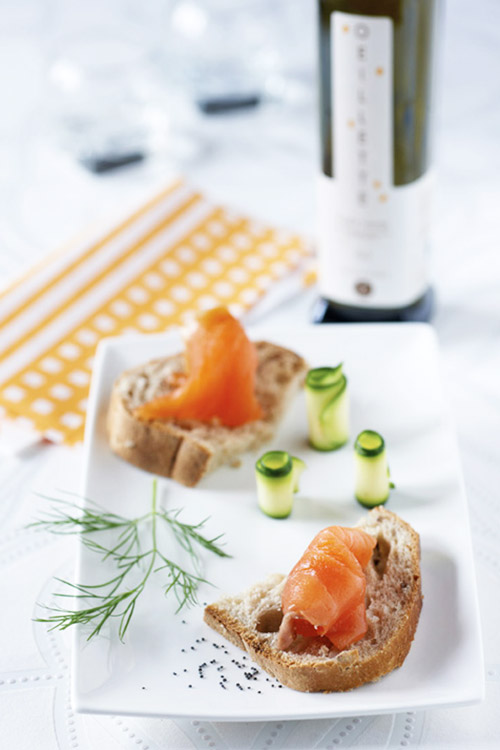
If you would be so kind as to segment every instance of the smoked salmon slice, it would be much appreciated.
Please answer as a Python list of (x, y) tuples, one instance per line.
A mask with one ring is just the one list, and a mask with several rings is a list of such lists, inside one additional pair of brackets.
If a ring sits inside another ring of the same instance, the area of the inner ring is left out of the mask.
[(284, 616), (278, 635), (278, 647), (284, 649), (289, 647), (296, 635), (311, 636), (326, 636), (337, 649), (342, 650), (363, 637), (367, 630), (365, 607), (366, 579), (364, 572), (376, 544), (376, 539), (360, 529), (332, 526), (320, 531), (310, 544), (287, 578), (282, 595), (282, 607)]
[(213, 308), (199, 317), (197, 327), (186, 343), (185, 359), (186, 363), (186, 377), (177, 388), (138, 407), (134, 412), (137, 417), (148, 420), (163, 418), (193, 419), (208, 422), (217, 422), (233, 428), (261, 418), (264, 412), (255, 395), (256, 374), (258, 363), (256, 348), (248, 338), (241, 324), (224, 308)]

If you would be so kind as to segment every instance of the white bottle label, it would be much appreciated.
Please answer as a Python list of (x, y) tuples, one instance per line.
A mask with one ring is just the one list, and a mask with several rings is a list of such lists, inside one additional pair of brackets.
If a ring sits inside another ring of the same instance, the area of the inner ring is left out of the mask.
[(414, 302), (425, 292), (427, 285), (427, 247), (430, 211), (430, 188), (433, 177), (428, 173), (408, 185), (394, 186), (393, 172), (394, 152), (393, 113), (393, 24), (390, 18), (363, 16), (334, 11), (331, 18), (332, 112), (333, 178), (321, 175), (319, 187), (319, 234), (318, 241), (320, 290), (322, 295), (339, 303), (358, 307), (387, 308), (403, 307)]

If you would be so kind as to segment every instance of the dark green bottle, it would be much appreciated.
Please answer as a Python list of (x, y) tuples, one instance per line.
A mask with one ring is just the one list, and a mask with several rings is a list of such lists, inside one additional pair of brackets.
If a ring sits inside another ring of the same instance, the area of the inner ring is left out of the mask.
[(428, 278), (428, 247), (432, 178), (430, 147), (433, 122), (434, 62), (440, 0), (319, 0), (321, 157), (322, 163), (318, 199), (318, 242), (320, 299), (315, 310), (315, 321), (364, 321), (428, 320), (432, 310), (432, 294)]

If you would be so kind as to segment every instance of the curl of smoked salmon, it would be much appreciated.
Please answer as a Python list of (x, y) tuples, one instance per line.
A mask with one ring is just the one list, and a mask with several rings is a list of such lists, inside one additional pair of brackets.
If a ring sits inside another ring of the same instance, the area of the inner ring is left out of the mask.
[(278, 636), (278, 648), (288, 649), (297, 633), (307, 637), (326, 636), (340, 651), (365, 636), (367, 628), (365, 609), (366, 578), (363, 572), (371, 557), (376, 541), (372, 536), (359, 529), (332, 526), (321, 531), (312, 541), (286, 580), (282, 595), (282, 607), (284, 615)]
[(140, 406), (134, 412), (136, 417), (147, 420), (161, 418), (191, 419), (222, 424), (232, 428), (259, 419), (263, 416), (263, 410), (255, 395), (255, 389), (258, 358), (255, 346), (248, 338), (241, 324), (226, 309), (221, 307), (211, 309), (200, 316), (195, 330), (187, 341), (185, 355), (187, 377), (179, 387)]

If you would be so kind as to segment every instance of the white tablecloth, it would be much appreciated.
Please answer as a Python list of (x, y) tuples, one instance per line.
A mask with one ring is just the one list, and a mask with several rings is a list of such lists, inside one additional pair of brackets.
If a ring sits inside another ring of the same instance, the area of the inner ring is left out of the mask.
[[(434, 324), (441, 344), (443, 375), (456, 424), (469, 503), (485, 648), (486, 698), (480, 705), (373, 717), (358, 717), (331, 721), (228, 724), (74, 715), (69, 696), (70, 638), (32, 622), (35, 602), (48, 599), (53, 575), (71, 576), (75, 543), (25, 528), (42, 502), (32, 491), (53, 493), (55, 489), (77, 490), (82, 450), (41, 446), (22, 457), (0, 457), (0, 746), (20, 750), (66, 748), (165, 750), (187, 748), (328, 748), (352, 746), (364, 748), (497, 748), (500, 741), (500, 610), (500, 523), (498, 434), (500, 426), (500, 265), (498, 260), (500, 200), (500, 4), (495, 0), (448, 2), (437, 158), (439, 176), (433, 259), (437, 306)], [(310, 104), (293, 109), (270, 105), (251, 113), (197, 124), (199, 137), (214, 145), (194, 162), (159, 161), (106, 178), (91, 178), (50, 145), (33, 125), (32, 113), (19, 109), (21, 129), (3, 121), (1, 153), (10, 155), (0, 174), (0, 237), (0, 268), (5, 274), (27, 265), (44, 249), (52, 247), (77, 230), (163, 182), (165, 169), (181, 169), (218, 200), (229, 202), (266, 219), (313, 233), (316, 126)], [(293, 322), (308, 319), (315, 290), (300, 295), (267, 314), (268, 320)], [(33, 91), (33, 109), (44, 108)]]

